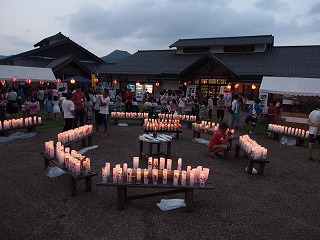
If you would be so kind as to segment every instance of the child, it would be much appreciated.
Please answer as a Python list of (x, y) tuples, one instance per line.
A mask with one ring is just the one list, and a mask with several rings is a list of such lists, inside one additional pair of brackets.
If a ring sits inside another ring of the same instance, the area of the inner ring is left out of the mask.
[(53, 106), (52, 99), (52, 95), (53, 94), (49, 93), (47, 98), (44, 103), (45, 107), (45, 109), (47, 112), (47, 120), (51, 120), (52, 116)]
[(21, 107), (22, 113), (22, 117), (25, 118), (28, 116), (29, 116), (28, 109), (29, 111), (29, 106), (30, 102), (28, 102), (26, 98), (23, 98), (22, 104)]
[(31, 102), (29, 105), (29, 112), (30, 116), (37, 116), (38, 112), (38, 102), (33, 98), (32, 97)]
[(59, 119), (59, 115), (61, 111), (60, 110), (60, 101), (58, 97), (56, 96), (54, 96), (53, 99), (52, 103), (53, 105), (53, 110), (54, 118), (57, 122)]

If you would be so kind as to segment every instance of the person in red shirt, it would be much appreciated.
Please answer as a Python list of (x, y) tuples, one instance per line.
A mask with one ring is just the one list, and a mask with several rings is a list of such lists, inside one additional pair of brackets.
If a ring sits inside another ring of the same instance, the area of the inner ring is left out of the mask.
[(270, 104), (268, 110), (267, 121), (268, 125), (270, 123), (275, 123), (275, 121), (277, 113), (276, 103), (274, 102), (270, 102)]
[(134, 95), (133, 94), (131, 91), (131, 89), (127, 89), (127, 91), (124, 96), (125, 100), (125, 111), (127, 112), (131, 112), (132, 110), (132, 104)]
[(84, 92), (80, 91), (83, 90), (80, 88), (82, 88), (80, 84), (77, 84), (76, 87), (76, 91), (73, 93), (73, 97), (72, 102), (73, 100), (75, 111), (74, 109), (75, 116), (74, 120), (74, 124), (73, 128), (76, 128), (79, 120), (80, 118), (80, 126), (83, 126), (85, 122), (86, 111), (86, 100)]
[(210, 152), (210, 156), (214, 158), (218, 158), (223, 157), (218, 153), (223, 152), (225, 157), (229, 156), (228, 155), (229, 142), (228, 141), (229, 137), (228, 128), (229, 128), (228, 124), (223, 122), (219, 126), (219, 130), (215, 131), (215, 132), (211, 138), (208, 145), (208, 151)]

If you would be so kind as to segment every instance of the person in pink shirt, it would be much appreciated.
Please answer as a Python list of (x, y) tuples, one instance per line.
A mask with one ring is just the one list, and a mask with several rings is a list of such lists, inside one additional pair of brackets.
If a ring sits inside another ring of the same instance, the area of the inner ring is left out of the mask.
[(73, 97), (72, 102), (73, 100), (75, 110), (74, 111), (75, 114), (74, 125), (73, 127), (76, 128), (78, 124), (79, 118), (80, 120), (80, 126), (83, 126), (85, 122), (86, 112), (86, 100), (84, 92), (82, 92), (82, 88), (80, 84), (77, 84), (76, 86), (76, 90), (73, 94)]
[(218, 153), (223, 152), (225, 157), (229, 156), (228, 155), (229, 142), (228, 141), (229, 137), (228, 130), (229, 127), (228, 124), (223, 122), (219, 126), (219, 130), (215, 131), (215, 132), (211, 138), (208, 145), (208, 151), (210, 152), (210, 156), (214, 158), (220, 158), (223, 156)]

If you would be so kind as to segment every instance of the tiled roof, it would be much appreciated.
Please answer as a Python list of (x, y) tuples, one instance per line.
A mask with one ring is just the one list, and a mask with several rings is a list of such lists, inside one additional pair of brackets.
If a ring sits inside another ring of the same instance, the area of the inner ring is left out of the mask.
[[(273, 47), (269, 46), (264, 53), (226, 53), (214, 54), (210, 53), (220, 60), (221, 63), (235, 73), (241, 76), (272, 76), (295, 77), (303, 77), (320, 78), (320, 46), (285, 46)], [(168, 74), (177, 75), (205, 55), (203, 54), (176, 54), (176, 50), (156, 50), (152, 51), (139, 51), (126, 59), (122, 62), (112, 66), (108, 66), (108, 74), (114, 74), (149, 75), (161, 75)]]
[(225, 46), (246, 45), (260, 45), (262, 44), (273, 45), (274, 41), (274, 37), (271, 35), (261, 35), (257, 36), (251, 36), (229, 37), (209, 38), (187, 39), (180, 39), (174, 43), (169, 46), (170, 48), (175, 47), (199, 47), (220, 46)]

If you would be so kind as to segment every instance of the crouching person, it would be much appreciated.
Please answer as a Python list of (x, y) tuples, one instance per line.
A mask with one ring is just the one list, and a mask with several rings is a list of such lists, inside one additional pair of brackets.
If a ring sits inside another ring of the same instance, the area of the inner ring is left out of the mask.
[[(215, 131), (215, 132), (211, 138), (208, 145), (208, 151), (210, 152), (210, 156), (214, 158), (229, 157), (230, 146), (228, 141), (229, 137), (228, 129), (229, 127), (227, 123), (221, 123), (219, 127), (219, 130)], [(223, 155), (219, 154), (222, 153), (223, 153)]]

